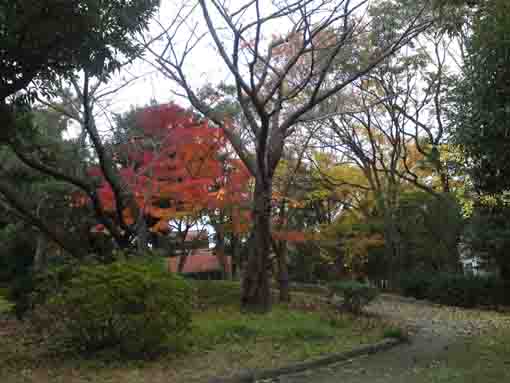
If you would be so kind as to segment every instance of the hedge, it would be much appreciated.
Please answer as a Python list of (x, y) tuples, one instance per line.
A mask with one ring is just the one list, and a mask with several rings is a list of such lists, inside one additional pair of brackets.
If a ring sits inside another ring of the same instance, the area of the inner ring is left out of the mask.
[(410, 273), (400, 278), (400, 287), (403, 295), (413, 297), (417, 299), (425, 299), (434, 302), (446, 305), (468, 308), (479, 307), (493, 307), (510, 304), (510, 297), (505, 292), (509, 286), (503, 281), (493, 276), (483, 276), (443, 273), (434, 274), (420, 273)]

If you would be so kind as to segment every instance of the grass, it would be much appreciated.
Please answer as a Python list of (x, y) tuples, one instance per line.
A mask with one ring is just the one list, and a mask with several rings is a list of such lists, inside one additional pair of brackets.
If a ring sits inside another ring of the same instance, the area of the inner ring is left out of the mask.
[(417, 369), (414, 373), (415, 377), (411, 381), (415, 383), (455, 383), (476, 382), (491, 383), (510, 382), (510, 329), (505, 330), (496, 330), (484, 336), (479, 336), (469, 340), (461, 341), (450, 347), (445, 360), (436, 363), (426, 368)]
[(188, 341), (189, 345), (185, 354), (168, 354), (151, 361), (129, 361), (100, 357), (89, 358), (66, 356), (56, 356), (48, 354), (24, 334), (28, 333), (21, 323), (13, 321), (0, 323), (0, 376), (1, 383), (42, 382), (61, 382), (79, 383), (92, 381), (97, 382), (172, 382), (179, 383), (200, 381), (211, 376), (226, 376), (248, 369), (277, 367), (293, 362), (314, 359), (325, 355), (347, 351), (364, 344), (372, 343), (382, 339), (390, 327), (377, 318), (357, 317), (324, 311), (325, 307), (317, 304), (314, 297), (296, 296), (296, 302), (291, 305), (276, 305), (268, 315), (242, 314), (239, 309), (239, 285), (226, 283), (194, 282), (199, 299), (193, 321), (193, 331)]
[(13, 304), (9, 302), (6, 298), (8, 292), (6, 288), (0, 288), (0, 315), (3, 314), (10, 312), (13, 307)]
[(409, 339), (409, 335), (406, 331), (401, 328), (397, 327), (391, 327), (386, 330), (385, 329), (384, 336), (386, 338), (391, 338), (400, 340), (404, 341), (408, 341)]

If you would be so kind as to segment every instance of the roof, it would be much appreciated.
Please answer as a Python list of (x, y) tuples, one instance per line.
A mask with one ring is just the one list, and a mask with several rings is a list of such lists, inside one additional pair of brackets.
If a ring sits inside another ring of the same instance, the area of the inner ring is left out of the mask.
[(207, 231), (203, 230), (190, 230), (189, 232), (188, 230), (185, 240), (186, 241), (200, 240), (204, 241), (208, 240), (208, 235)]
[[(219, 259), (210, 249), (197, 249), (187, 256), (184, 266), (183, 273), (194, 273), (218, 271), (222, 269)], [(180, 256), (168, 258), (168, 270), (171, 272), (177, 272)], [(231, 257), (226, 255), (227, 267), (229, 272), (231, 269)]]

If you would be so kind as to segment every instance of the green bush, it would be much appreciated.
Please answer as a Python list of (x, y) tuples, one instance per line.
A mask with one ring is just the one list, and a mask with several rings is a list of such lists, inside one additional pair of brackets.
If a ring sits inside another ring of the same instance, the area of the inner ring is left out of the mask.
[(57, 345), (81, 351), (90, 352), (116, 347), (123, 355), (138, 356), (159, 351), (168, 346), (178, 346), (191, 327), (191, 292), (187, 283), (180, 277), (166, 272), (155, 265), (137, 261), (119, 261), (106, 265), (81, 266), (73, 277), (65, 283), (61, 291), (52, 297), (34, 313), (35, 322)]
[(9, 290), (8, 288), (0, 287), (0, 315), (2, 314), (11, 312), (14, 306), (12, 303), (7, 300), (7, 298), (9, 295)]
[(61, 289), (63, 285), (76, 275), (77, 270), (77, 266), (73, 264), (66, 264), (64, 265), (51, 267), (43, 272), (37, 273), (30, 272), (21, 276), (14, 281), (7, 297), (14, 303), (14, 311), (18, 319), (22, 319), (38, 305), (45, 302), (50, 296), (54, 295)]
[(354, 281), (350, 281), (346, 282), (338, 282), (330, 285), (330, 289), (332, 293), (342, 295), (344, 300), (343, 303), (343, 308), (350, 312), (357, 314), (361, 313), (364, 307), (377, 297), (378, 291), (375, 287), (362, 283)]
[(418, 272), (414, 273), (408, 273), (401, 276), (399, 281), (402, 294), (408, 297), (413, 297), (417, 299), (425, 299), (428, 297), (432, 282), (432, 278), (429, 274), (422, 272)]
[(396, 327), (391, 327), (386, 330), (383, 334), (384, 338), (388, 338), (397, 339), (403, 341), (408, 341), (409, 339), (409, 334), (404, 331), (403, 329)]
[(470, 308), (480, 306), (495, 306), (507, 304), (508, 300), (505, 294), (505, 286), (503, 282), (497, 278), (492, 276), (480, 276), (457, 274), (442, 273), (438, 274), (431, 274), (413, 273), (401, 279), (401, 289), (403, 294), (407, 296), (411, 296), (418, 299), (426, 299), (440, 304)]
[(501, 300), (503, 288), (502, 284), (495, 277), (467, 276), (460, 274), (441, 274), (433, 278), (429, 293), (429, 299), (436, 302), (447, 305), (470, 308), (478, 306), (492, 306), (502, 304)]

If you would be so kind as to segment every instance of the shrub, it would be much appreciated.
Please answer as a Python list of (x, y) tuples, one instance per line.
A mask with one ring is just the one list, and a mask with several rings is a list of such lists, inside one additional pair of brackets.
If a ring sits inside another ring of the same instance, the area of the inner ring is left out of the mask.
[(8, 298), (15, 304), (14, 311), (18, 319), (23, 319), (27, 313), (31, 312), (37, 305), (46, 302), (47, 298), (57, 293), (65, 283), (69, 281), (77, 273), (77, 266), (73, 264), (66, 264), (52, 267), (43, 272), (36, 274), (32, 272), (25, 274), (15, 280), (9, 292)]
[(397, 339), (403, 341), (408, 341), (409, 339), (409, 334), (404, 331), (403, 329), (396, 327), (391, 327), (386, 330), (383, 334), (384, 338), (388, 338)]
[(105, 265), (81, 266), (74, 277), (65, 283), (61, 291), (51, 298), (36, 312), (35, 319), (40, 328), (48, 333), (57, 345), (88, 352), (109, 348), (117, 348), (123, 355), (138, 356), (158, 351), (167, 346), (178, 345), (191, 328), (191, 294), (187, 283), (180, 277), (166, 272), (157, 266), (139, 261), (120, 261)]
[(494, 306), (506, 304), (505, 289), (504, 283), (496, 277), (490, 276), (481, 276), (443, 273), (439, 274), (429, 274), (413, 273), (402, 279), (401, 284), (402, 293), (407, 296), (411, 296), (418, 299), (426, 299), (440, 304), (470, 308), (480, 306)]
[(470, 308), (478, 306), (492, 306), (500, 304), (500, 293), (503, 289), (502, 283), (493, 277), (469, 276), (458, 274), (439, 274), (432, 279), (429, 295), (429, 299), (442, 304)]
[(408, 297), (413, 297), (417, 299), (424, 299), (428, 297), (432, 282), (432, 278), (428, 274), (421, 272), (415, 272), (417, 273), (406, 274), (401, 276), (399, 282), (402, 294)]
[(378, 291), (375, 287), (362, 283), (354, 281), (347, 282), (338, 282), (330, 285), (330, 289), (332, 293), (342, 295), (344, 300), (343, 303), (343, 308), (350, 312), (357, 314), (361, 313), (365, 306), (377, 297)]
[(14, 305), (5, 298), (6, 296), (0, 290), (0, 315), (11, 312), (12, 308), (13, 310)]

